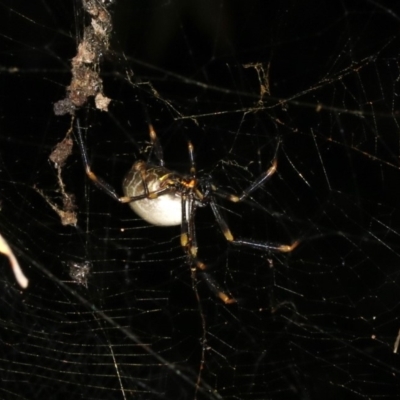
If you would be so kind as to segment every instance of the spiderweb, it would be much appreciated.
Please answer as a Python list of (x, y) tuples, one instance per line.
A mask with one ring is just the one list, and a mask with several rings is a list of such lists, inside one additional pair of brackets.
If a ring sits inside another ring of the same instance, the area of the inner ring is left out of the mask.
[[(365, 399), (396, 398), (399, 394), (399, 266), (400, 262), (399, 211), (399, 42), (400, 8), (390, 1), (289, 1), (277, 2), (177, 1), (90, 1), (110, 14), (109, 29), (105, 29), (93, 63), (84, 60), (96, 85), (80, 105), (62, 102), (64, 115), (54, 114), (54, 105), (71, 94), (71, 65), (86, 30), (100, 14), (88, 14), (80, 0), (37, 3), (0, 0), (0, 231), (30, 282), (26, 290), (17, 284), (7, 257), (3, 257), (0, 272), (0, 397), (6, 399), (58, 398), (113, 399)], [(193, 275), (180, 245), (180, 227), (162, 228), (151, 226), (90, 184), (85, 175), (77, 146), (71, 141), (75, 122), (71, 114), (79, 117), (93, 170), (122, 194), (121, 179), (136, 159), (152, 157), (148, 135), (148, 121), (154, 125), (164, 150), (165, 161), (170, 170), (189, 171), (188, 139), (193, 143), (198, 175), (209, 175), (222, 190), (238, 194), (269, 168), (278, 145), (278, 172), (243, 205), (220, 201), (220, 209), (234, 236), (285, 244), (300, 243), (291, 254), (270, 253), (227, 244), (208, 206), (198, 210), (195, 218), (200, 257), (217, 283), (238, 302), (225, 306), (198, 273)], [(93, 100), (101, 93), (100, 106)]]

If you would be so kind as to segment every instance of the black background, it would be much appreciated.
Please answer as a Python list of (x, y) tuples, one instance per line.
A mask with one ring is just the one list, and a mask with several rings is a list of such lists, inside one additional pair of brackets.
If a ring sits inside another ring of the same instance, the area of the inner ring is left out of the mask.
[[(87, 20), (79, 1), (40, 2), (0, 1), (0, 232), (9, 242), (31, 282), (25, 292), (19, 288), (4, 256), (0, 272), (0, 397), (6, 399), (60, 398), (64, 396), (89, 399), (322, 399), (398, 398), (399, 392), (399, 360), (392, 350), (400, 327), (399, 320), (399, 148), (398, 103), (400, 10), (396, 2), (382, 1), (140, 1), (116, 0), (111, 9), (114, 27), (110, 52), (100, 60), (105, 94), (113, 99), (108, 113), (97, 111), (91, 103), (78, 112), (94, 170), (120, 191), (122, 178), (132, 162), (143, 154), (147, 141), (147, 113), (161, 140), (168, 166), (183, 172), (188, 168), (187, 139), (194, 143), (199, 174), (210, 173), (223, 189), (238, 192), (269, 166), (279, 140), (278, 173), (253, 196), (252, 204), (224, 204), (222, 211), (235, 235), (288, 244), (299, 239), (300, 245), (291, 255), (273, 254), (227, 245), (208, 209), (197, 211), (199, 254), (222, 287), (239, 301), (226, 307), (199, 278), (197, 300), (190, 271), (179, 244), (179, 228), (153, 228), (89, 184), (84, 175), (77, 148), (61, 172), (67, 191), (76, 195), (78, 227), (66, 227), (34, 187), (40, 188), (53, 203), (61, 205), (56, 171), (48, 159), (51, 150), (65, 136), (72, 118), (54, 116), (53, 104), (64, 97), (70, 78), (70, 63)], [(87, 288), (73, 283), (67, 272), (69, 262), (91, 261), (92, 269)], [(270, 93), (260, 99), (260, 83), (254, 66), (260, 64), (267, 73)]]

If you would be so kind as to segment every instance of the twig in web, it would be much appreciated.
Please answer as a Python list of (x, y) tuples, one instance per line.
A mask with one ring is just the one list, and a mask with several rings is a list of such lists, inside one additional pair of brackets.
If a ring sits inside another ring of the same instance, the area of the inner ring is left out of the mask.
[(0, 235), (0, 252), (8, 257), (9, 261), (15, 277), (19, 285), (23, 288), (27, 288), (29, 282), (28, 280), (22, 271), (18, 262), (14, 254), (6, 241), (3, 237), (4, 236)]
[(394, 351), (392, 352), (397, 353), (398, 348), (400, 343), (400, 329), (399, 331), (394, 344)]

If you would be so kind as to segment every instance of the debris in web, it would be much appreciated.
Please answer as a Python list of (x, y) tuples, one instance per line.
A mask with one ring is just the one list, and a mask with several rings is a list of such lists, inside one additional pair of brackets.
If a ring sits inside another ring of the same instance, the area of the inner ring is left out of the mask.
[(60, 142), (56, 145), (49, 157), (50, 161), (52, 161), (56, 167), (62, 168), (70, 154), (72, 153), (73, 141), (70, 136), (68, 132), (66, 137)]
[(70, 135), (72, 131), (72, 127), (67, 133), (64, 139), (56, 145), (49, 157), (50, 161), (52, 161), (57, 171), (57, 177), (59, 189), (62, 199), (62, 208), (50, 200), (50, 198), (44, 194), (42, 190), (36, 187), (35, 189), (45, 200), (49, 205), (60, 217), (62, 225), (69, 225), (76, 226), (77, 222), (77, 215), (74, 195), (67, 192), (62, 178), (62, 169), (67, 159), (70, 155), (72, 153), (73, 141)]
[(0, 252), (8, 257), (10, 264), (16, 280), (21, 287), (25, 289), (28, 285), (29, 281), (28, 280), (22, 271), (22, 270), (14, 254), (6, 241), (0, 233)]
[(102, 111), (108, 111), (108, 106), (111, 100), (103, 94), (103, 81), (99, 74), (99, 59), (109, 50), (109, 45), (110, 35), (112, 31), (112, 20), (107, 8), (112, 2), (97, 0), (82, 0), (83, 9), (90, 17), (90, 23), (85, 26), (82, 39), (78, 45), (76, 56), (71, 60), (71, 69), (72, 77), (70, 85), (67, 88), (67, 94), (65, 98), (54, 103), (54, 113), (57, 115), (63, 115), (67, 114), (74, 115), (75, 111), (85, 105), (89, 98), (93, 97), (96, 108)]
[(44, 199), (53, 210), (57, 213), (61, 220), (62, 225), (66, 226), (69, 225), (76, 226), (77, 222), (77, 215), (76, 211), (75, 199), (74, 195), (69, 193), (65, 191), (65, 186), (62, 180), (61, 172), (62, 168), (58, 165), (56, 165), (59, 188), (62, 198), (62, 207), (51, 201), (49, 197), (40, 189), (34, 186), (34, 188)]
[(62, 181), (60, 175), (60, 171), (59, 169), (58, 179), (62, 193), (62, 199), (63, 203), (62, 208), (55, 203), (51, 201), (51, 200), (43, 191), (36, 187), (34, 188), (44, 199), (53, 210), (57, 213), (61, 220), (62, 225), (66, 226), (69, 225), (76, 226), (77, 222), (77, 215), (75, 210), (76, 208), (74, 201), (75, 200), (74, 195), (65, 192), (63, 186), (61, 186)]
[(88, 288), (88, 278), (90, 274), (91, 267), (91, 263), (87, 261), (80, 263), (69, 261), (68, 264), (70, 277), (74, 280), (74, 282), (85, 287), (86, 288)]
[(270, 88), (270, 83), (269, 79), (270, 71), (270, 67), (271, 67), (270, 63), (266, 64), (266, 65), (262, 63), (251, 63), (247, 64), (242, 65), (245, 69), (250, 68), (254, 68), (257, 73), (260, 86), (260, 95), (259, 104), (261, 105), (263, 104), (263, 100), (265, 96), (269, 96), (271, 95)]

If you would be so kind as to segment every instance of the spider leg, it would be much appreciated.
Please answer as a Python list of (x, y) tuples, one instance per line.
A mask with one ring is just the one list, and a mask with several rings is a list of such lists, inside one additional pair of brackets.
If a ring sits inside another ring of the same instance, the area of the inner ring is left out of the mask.
[(139, 200), (147, 198), (156, 198), (169, 190), (168, 187), (163, 188), (150, 192), (145, 181), (145, 168), (144, 163), (138, 163), (137, 166), (141, 174), (144, 189), (144, 193), (140, 195), (134, 196), (119, 196), (113, 187), (103, 179), (99, 177), (91, 170), (86, 149), (84, 145), (79, 120), (77, 120), (77, 140), (80, 150), (86, 174), (91, 181), (101, 190), (107, 194), (112, 198), (117, 201), (121, 203), (128, 203)]
[(259, 176), (249, 187), (245, 189), (239, 197), (237, 201), (241, 201), (247, 197), (254, 191), (257, 189), (272, 177), (272, 175), (276, 172), (277, 168), (277, 159), (275, 158), (272, 163), (272, 166), (264, 173)]
[(278, 160), (274, 159), (270, 168), (265, 172), (260, 175), (250, 186), (243, 190), (243, 192), (239, 195), (234, 194), (226, 192), (212, 185), (211, 188), (214, 194), (220, 197), (235, 203), (240, 202), (250, 196), (252, 192), (253, 192), (270, 179), (277, 169), (277, 161)]
[(226, 304), (231, 304), (236, 302), (236, 300), (225, 293), (217, 282), (210, 274), (206, 272), (207, 266), (197, 258), (197, 253), (198, 249), (194, 221), (195, 206), (191, 196), (182, 195), (182, 214), (181, 237), (181, 245), (186, 255), (191, 266), (193, 275), (198, 269), (201, 272), (200, 277), (206, 282), (209, 287), (215, 294), (218, 297)]
[(213, 186), (212, 185), (212, 189), (215, 194), (232, 202), (239, 202), (245, 199), (251, 195), (251, 193), (258, 189), (262, 185), (266, 182), (273, 176), (277, 169), (277, 155), (281, 141), (279, 141), (276, 148), (274, 157), (272, 161), (272, 164), (268, 170), (263, 173), (250, 185), (242, 191), (241, 195), (232, 194), (221, 190)]
[(155, 155), (159, 162), (160, 166), (164, 166), (163, 150), (153, 126), (150, 122), (149, 125), (149, 132), (150, 140), (151, 140)]
[(190, 174), (192, 178), (195, 178), (196, 174), (196, 167), (194, 159), (194, 150), (193, 145), (189, 140), (188, 144), (188, 148), (190, 161)]
[(250, 239), (235, 239), (232, 234), (227, 224), (221, 215), (214, 199), (211, 197), (210, 204), (213, 212), (219, 226), (227, 241), (233, 244), (237, 245), (241, 245), (263, 250), (277, 252), (281, 252), (285, 253), (293, 251), (297, 247), (300, 242), (296, 241), (290, 245), (273, 243), (274, 242), (261, 242)]
[(187, 212), (188, 208), (190, 213), (190, 204), (188, 201), (187, 195), (182, 195), (181, 199), (182, 205), (182, 213), (181, 234), (180, 241), (186, 255), (192, 260), (196, 255), (197, 251), (198, 250), (193, 247), (191, 241), (193, 240), (189, 236), (189, 224)]
[[(300, 241), (296, 241), (290, 245), (273, 243), (274, 242), (261, 242), (250, 239), (235, 239), (232, 234), (227, 224), (220, 214), (218, 207), (213, 197), (211, 196), (210, 201), (210, 205), (219, 226), (227, 241), (231, 242), (232, 244), (245, 246), (268, 251), (281, 252), (285, 253), (293, 251), (298, 245)], [(277, 153), (281, 142), (278, 143), (273, 161), (269, 169), (263, 173), (239, 195), (229, 193), (222, 190), (211, 184), (209, 187), (210, 191), (215, 195), (227, 200), (235, 203), (243, 201), (262, 185), (271, 178), (277, 169)]]
[(200, 275), (202, 279), (206, 282), (211, 291), (226, 304), (233, 304), (237, 302), (235, 298), (229, 296), (224, 292), (220, 286), (212, 276), (208, 273), (202, 270)]

